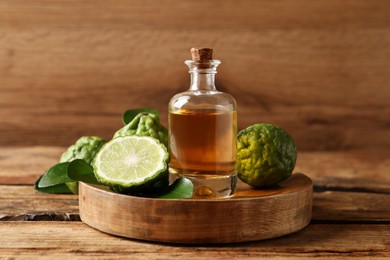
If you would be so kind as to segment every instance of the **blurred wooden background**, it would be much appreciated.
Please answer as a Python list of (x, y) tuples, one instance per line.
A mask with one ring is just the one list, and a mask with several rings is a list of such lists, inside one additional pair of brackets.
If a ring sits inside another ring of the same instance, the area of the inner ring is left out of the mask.
[(183, 61), (190, 58), (189, 49), (194, 46), (214, 47), (216, 58), (222, 61), (217, 78), (218, 89), (231, 93), (237, 100), (240, 129), (254, 123), (264, 122), (277, 124), (289, 131), (296, 141), (300, 150), (339, 150), (387, 148), (390, 144), (390, 1), (386, 0), (293, 0), (188, 1), (174, 0), (85, 1), (73, 0), (0, 0), (0, 146), (61, 145), (67, 146), (83, 135), (98, 135), (109, 139), (121, 125), (121, 114), (129, 108), (152, 107), (161, 109), (163, 125), (167, 125), (167, 104), (171, 96), (188, 88), (189, 76)]

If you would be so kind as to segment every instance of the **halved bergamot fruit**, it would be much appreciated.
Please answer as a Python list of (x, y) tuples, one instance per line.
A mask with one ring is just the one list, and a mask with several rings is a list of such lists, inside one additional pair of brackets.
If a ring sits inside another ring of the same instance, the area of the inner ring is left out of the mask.
[(156, 139), (152, 137), (138, 136), (127, 136), (113, 139), (104, 145), (97, 154), (93, 162), (94, 172), (96, 177), (99, 182), (109, 187), (114, 191), (120, 193), (141, 193), (149, 187), (155, 184), (168, 176), (168, 172), (169, 154), (165, 146)]

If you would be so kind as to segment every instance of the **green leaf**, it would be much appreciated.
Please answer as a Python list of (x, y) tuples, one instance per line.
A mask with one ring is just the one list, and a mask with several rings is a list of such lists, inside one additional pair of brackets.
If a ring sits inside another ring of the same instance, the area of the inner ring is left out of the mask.
[(67, 168), (69, 164), (69, 162), (63, 162), (65, 163), (60, 163), (55, 165), (52, 167), (46, 172), (42, 176), (37, 184), (39, 189), (40, 188), (44, 188), (66, 183), (71, 181), (73, 180), (69, 178), (67, 174)]
[(39, 183), (43, 175), (41, 177), (37, 179), (37, 180), (34, 184), (35, 189), (40, 192), (46, 193), (63, 194), (72, 194), (72, 193), (71, 189), (70, 191), (66, 184), (60, 184), (42, 188), (39, 187)]
[(72, 182), (68, 182), (65, 184), (70, 191), (74, 194), (78, 194), (78, 181), (74, 181)]
[(159, 116), (160, 114), (159, 110), (151, 108), (143, 108), (139, 109), (127, 110), (123, 115), (122, 120), (124, 124), (125, 125), (126, 125), (132, 121), (138, 114), (144, 112), (151, 113), (155, 114)]
[(193, 193), (193, 183), (188, 179), (183, 177), (178, 179), (177, 178), (173, 184), (169, 186), (168, 192), (164, 194), (159, 196), (158, 198), (171, 199), (178, 199), (191, 198)]
[(76, 159), (69, 163), (68, 167), (67, 168), (67, 174), (69, 178), (75, 181), (80, 181), (93, 184), (99, 184), (94, 174), (94, 171), (92, 166), (91, 166), (83, 160), (81, 159)]

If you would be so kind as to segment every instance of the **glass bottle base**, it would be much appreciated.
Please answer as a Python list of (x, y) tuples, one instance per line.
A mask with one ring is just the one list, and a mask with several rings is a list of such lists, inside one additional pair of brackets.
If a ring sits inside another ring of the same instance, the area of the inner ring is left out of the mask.
[(233, 173), (223, 175), (203, 174), (196, 173), (192, 174), (185, 173), (185, 174), (178, 172), (176, 169), (170, 168), (170, 181), (171, 183), (178, 178), (183, 177), (187, 178), (191, 180), (194, 186), (193, 194), (192, 199), (211, 199), (226, 198), (231, 197), (234, 193), (236, 189), (237, 181), (237, 175), (235, 172)]

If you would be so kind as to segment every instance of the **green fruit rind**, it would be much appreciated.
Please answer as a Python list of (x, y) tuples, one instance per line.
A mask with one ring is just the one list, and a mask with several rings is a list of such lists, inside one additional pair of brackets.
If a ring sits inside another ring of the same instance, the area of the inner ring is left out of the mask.
[(238, 177), (244, 182), (256, 188), (261, 188), (275, 185), (291, 176), (297, 159), (297, 149), (293, 139), (286, 131), (276, 125), (268, 124), (255, 124), (239, 132), (237, 140), (237, 165)]
[(61, 155), (60, 162), (70, 162), (76, 159), (81, 159), (90, 164), (93, 160), (95, 156), (100, 149), (106, 142), (103, 138), (96, 136), (82, 136)]
[(122, 184), (111, 183), (105, 182), (106, 183), (102, 182), (101, 183), (107, 186), (113, 191), (117, 193), (126, 194), (149, 194), (153, 192), (157, 192), (159, 187), (154, 187), (157, 186), (161, 183), (167, 183), (166, 187), (167, 186), (169, 185), (168, 172), (168, 170), (160, 172), (156, 173), (157, 179), (156, 177), (152, 177), (145, 180), (145, 182), (137, 184), (134, 184), (130, 186), (125, 186)]

